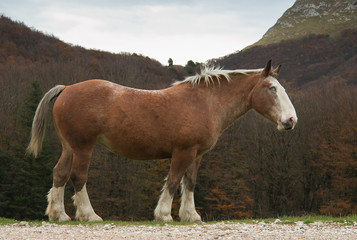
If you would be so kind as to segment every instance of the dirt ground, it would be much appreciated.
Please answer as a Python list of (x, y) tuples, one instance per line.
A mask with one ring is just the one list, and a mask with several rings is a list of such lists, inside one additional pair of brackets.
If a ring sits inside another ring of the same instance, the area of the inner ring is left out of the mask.
[(330, 240), (343, 239), (350, 240), (357, 239), (357, 222), (352, 225), (346, 225), (338, 223), (327, 223), (317, 222), (309, 224), (305, 224), (301, 221), (294, 224), (282, 224), (278, 219), (273, 223), (266, 223), (262, 222), (256, 223), (238, 223), (224, 222), (213, 224), (208, 224), (182, 225), (176, 226), (172, 225), (158, 226), (116, 226), (111, 224), (99, 225), (63, 225), (51, 224), (44, 222), (39, 226), (30, 226), (27, 222), (23, 222), (10, 225), (0, 226), (0, 240), (21, 239), (44, 239), (48, 240), (55, 239), (71, 239), (80, 240), (103, 239), (203, 239), (262, 239), (266, 240), (275, 239), (332, 239)]

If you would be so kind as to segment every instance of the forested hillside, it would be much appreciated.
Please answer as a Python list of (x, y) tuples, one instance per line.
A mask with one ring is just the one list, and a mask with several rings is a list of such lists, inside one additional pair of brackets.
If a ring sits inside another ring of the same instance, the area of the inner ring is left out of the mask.
[[(252, 111), (238, 121), (224, 133), (214, 150), (205, 155), (199, 174), (197, 187), (195, 191), (196, 205), (204, 220), (285, 215), (318, 214), (346, 215), (357, 212), (357, 105), (356, 71), (357, 55), (357, 31), (346, 31), (337, 40), (325, 35), (314, 35), (300, 39), (286, 41), (264, 47), (254, 47), (242, 52), (210, 61), (227, 69), (263, 67), (267, 60), (272, 58), (274, 63), (283, 65), (280, 79), (291, 97), (300, 121), (294, 131), (283, 133)], [(46, 195), (51, 185), (51, 170), (56, 163), (61, 150), (51, 122), (41, 156), (38, 160), (24, 155), (28, 143), (32, 118), (37, 105), (43, 94), (56, 84), (70, 84), (88, 79), (101, 78), (132, 87), (155, 89), (167, 87), (174, 81), (194, 71), (195, 65), (192, 61), (186, 66), (165, 67), (156, 61), (136, 54), (113, 54), (69, 45), (52, 36), (49, 36), (2, 16), (0, 20), (0, 175), (0, 216), (14, 218), (43, 218), (46, 205)], [(153, 219), (153, 211), (169, 167), (170, 160), (142, 161), (132, 161), (113, 154), (99, 145), (93, 154), (87, 187), (93, 206), (97, 213), (105, 219), (135, 220)], [(74, 215), (71, 199), (73, 192), (69, 183), (66, 193), (66, 207), (69, 214)], [(179, 200), (176, 196), (173, 206), (177, 217)]]
[(241, 52), (236, 53), (217, 59), (211, 61), (212, 63), (228, 69), (260, 67), (263, 66), (266, 59), (273, 59), (276, 64), (282, 64), (283, 66), (280, 78), (290, 82), (297, 86), (301, 87), (314, 82), (325, 82), (330, 80), (334, 77), (341, 77), (351, 83), (356, 81), (357, 71), (356, 65), (357, 59), (357, 30), (346, 30), (337, 38), (331, 38), (327, 35), (311, 35), (295, 40), (286, 40), (279, 43), (272, 44), (265, 46), (259, 46), (253, 47)]

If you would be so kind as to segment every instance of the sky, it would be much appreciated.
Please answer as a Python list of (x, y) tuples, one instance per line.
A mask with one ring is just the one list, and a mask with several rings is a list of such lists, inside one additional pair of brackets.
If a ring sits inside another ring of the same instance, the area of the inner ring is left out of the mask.
[(172, 59), (174, 64), (184, 65), (190, 60), (203, 63), (210, 59), (222, 57), (240, 50), (259, 40), (269, 28), (275, 24), (279, 17), (290, 7), (294, 4), (295, 0), (252, 0), (181, 0), (81, 0), (0, 0), (0, 13), (14, 20), (22, 22), (26, 25), (47, 34), (52, 35), (67, 43), (84, 47), (90, 49), (94, 49), (116, 53), (134, 53), (143, 55), (157, 60), (164, 65), (168, 65), (168, 58)]

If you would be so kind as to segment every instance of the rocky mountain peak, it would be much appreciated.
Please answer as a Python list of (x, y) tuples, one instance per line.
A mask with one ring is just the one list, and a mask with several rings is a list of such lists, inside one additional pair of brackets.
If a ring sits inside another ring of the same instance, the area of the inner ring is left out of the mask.
[(297, 0), (291, 8), (290, 8), (280, 17), (275, 25), (269, 29), (259, 41), (253, 45), (264, 45), (279, 42), (283, 40), (302, 37), (311, 34), (326, 34), (335, 37), (339, 35), (342, 30), (349, 29), (357, 29), (357, 0)]

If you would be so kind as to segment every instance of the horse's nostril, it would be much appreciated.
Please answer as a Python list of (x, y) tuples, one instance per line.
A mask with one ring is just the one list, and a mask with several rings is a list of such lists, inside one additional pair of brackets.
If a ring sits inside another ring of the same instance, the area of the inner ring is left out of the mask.
[(294, 125), (294, 118), (292, 117), (290, 118), (286, 121), (282, 123), (285, 129), (288, 130), (292, 129)]

